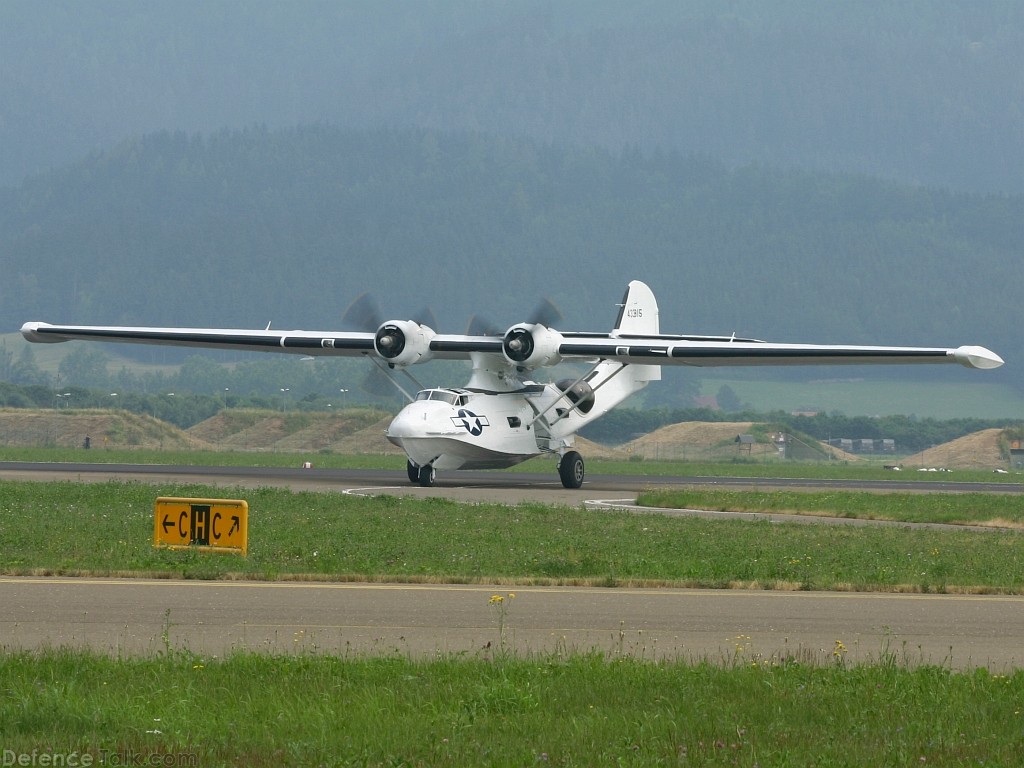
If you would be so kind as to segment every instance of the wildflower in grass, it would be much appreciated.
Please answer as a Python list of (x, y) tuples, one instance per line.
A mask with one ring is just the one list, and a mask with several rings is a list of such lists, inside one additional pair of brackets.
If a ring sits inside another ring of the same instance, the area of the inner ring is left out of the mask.
[(834, 648), (832, 653), (833, 657), (836, 661), (842, 661), (845, 657), (847, 650), (846, 646), (840, 639), (835, 640)]
[(494, 608), (497, 615), (499, 636), (499, 649), (504, 652), (506, 643), (505, 628), (505, 624), (510, 601), (515, 599), (515, 593), (508, 593), (507, 597), (499, 594), (492, 595), (488, 601), (489, 605)]

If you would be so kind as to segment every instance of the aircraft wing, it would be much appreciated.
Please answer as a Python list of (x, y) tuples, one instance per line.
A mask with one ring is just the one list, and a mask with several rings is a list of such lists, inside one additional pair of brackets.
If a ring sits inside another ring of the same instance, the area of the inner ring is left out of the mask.
[(561, 358), (607, 359), (626, 363), (701, 367), (774, 365), (779, 366), (806, 365), (922, 364), (957, 363), (970, 368), (987, 369), (999, 367), (1004, 362), (998, 355), (981, 346), (962, 346), (955, 348), (795, 344), (773, 343), (755, 340), (734, 340), (729, 338), (707, 339), (664, 337), (638, 338), (610, 337), (604, 340), (567, 338), (558, 348)]
[(377, 332), (220, 329), (154, 327), (78, 326), (30, 322), (21, 327), (23, 336), (31, 342), (49, 343), (80, 340), (299, 354), (313, 356), (343, 356), (376, 355), (399, 366), (434, 359), (470, 359), (473, 354), (496, 355), (525, 370), (556, 364), (562, 360), (606, 360), (632, 364), (706, 367), (719, 366), (875, 364), (922, 364), (957, 363), (970, 368), (989, 369), (1004, 364), (1000, 357), (984, 347), (931, 348), (882, 346), (783, 344), (749, 339), (656, 335), (649, 336), (571, 333), (562, 333), (540, 325), (514, 327), (502, 336), (438, 334), (410, 320), (383, 324)]
[(372, 353), (374, 349), (374, 332), (330, 332), (287, 330), (206, 329), (198, 328), (89, 326), (55, 325), (38, 322), (31, 322), (23, 325), (21, 332), (29, 342), (52, 343), (79, 340), (251, 351), (285, 352), (306, 355), (355, 355)]

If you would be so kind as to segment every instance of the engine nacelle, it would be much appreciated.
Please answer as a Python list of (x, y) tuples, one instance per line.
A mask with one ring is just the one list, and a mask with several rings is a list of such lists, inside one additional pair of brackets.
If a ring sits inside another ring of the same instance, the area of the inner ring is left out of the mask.
[(555, 365), (561, 361), (558, 351), (562, 341), (562, 335), (541, 324), (521, 324), (510, 328), (504, 335), (502, 346), (504, 355), (508, 361), (519, 367), (526, 369)]
[(412, 321), (389, 321), (382, 324), (375, 333), (374, 346), (377, 354), (390, 365), (396, 367), (403, 367), (428, 360), (431, 356), (430, 343), (436, 333), (431, 328)]
[(596, 401), (594, 389), (587, 381), (580, 381), (574, 384), (574, 379), (566, 378), (556, 382), (555, 385), (559, 390), (565, 393), (567, 398), (571, 401), (579, 412), (586, 414), (592, 410)]

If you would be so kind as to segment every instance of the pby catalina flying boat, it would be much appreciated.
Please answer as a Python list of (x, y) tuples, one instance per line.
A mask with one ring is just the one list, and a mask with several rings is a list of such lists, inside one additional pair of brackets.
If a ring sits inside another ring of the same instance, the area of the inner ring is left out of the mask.
[[(1001, 366), (1003, 359), (983, 347), (931, 348), (794, 344), (781, 344), (734, 337), (660, 334), (658, 305), (649, 286), (637, 280), (628, 284), (614, 328), (608, 333), (561, 332), (542, 320), (515, 324), (503, 332), (461, 335), (442, 334), (414, 320), (391, 320), (363, 332), (261, 330), (79, 326), (26, 322), (21, 333), (30, 342), (61, 342), (76, 339), (300, 354), (306, 356), (365, 356), (389, 374), (429, 360), (469, 359), (473, 371), (464, 387), (423, 389), (398, 413), (386, 431), (386, 438), (406, 452), (409, 481), (431, 487), (437, 470), (506, 468), (543, 453), (557, 456), (560, 479), (566, 488), (580, 488), (584, 479), (584, 460), (574, 448), (575, 433), (651, 382), (660, 380), (662, 365), (707, 366), (958, 363), (971, 368), (987, 369)], [(529, 380), (529, 373), (564, 361), (582, 362), (588, 366), (584, 374), (547, 384)]]

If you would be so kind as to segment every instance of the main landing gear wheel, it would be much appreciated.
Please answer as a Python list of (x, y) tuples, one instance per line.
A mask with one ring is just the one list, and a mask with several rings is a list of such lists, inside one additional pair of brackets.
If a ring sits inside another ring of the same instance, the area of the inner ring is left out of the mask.
[(434, 467), (431, 465), (426, 465), (419, 468), (418, 473), (418, 482), (421, 487), (432, 487), (434, 484), (436, 475)]
[(569, 451), (562, 456), (558, 465), (558, 470), (562, 483), (565, 488), (575, 489), (581, 487), (584, 479), (584, 463), (581, 455), (575, 451)]
[(409, 481), (414, 484), (419, 482), (419, 468), (411, 460), (407, 460), (407, 473)]

